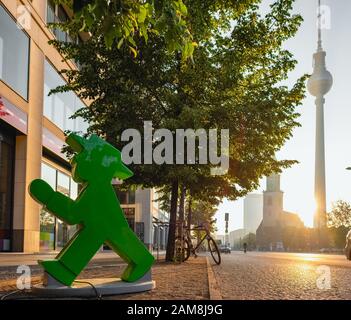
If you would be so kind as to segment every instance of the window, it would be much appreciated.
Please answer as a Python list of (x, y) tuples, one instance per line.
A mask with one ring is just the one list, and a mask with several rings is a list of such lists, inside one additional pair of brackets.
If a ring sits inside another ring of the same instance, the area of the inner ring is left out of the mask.
[[(65, 223), (59, 219), (55, 219), (57, 220), (57, 248), (63, 248), (64, 246), (69, 240), (76, 230), (74, 227), (74, 230), (69, 230), (73, 228), (71, 228)], [(69, 197), (70, 195), (70, 180), (71, 180), (69, 176), (59, 171), (57, 173), (57, 191), (60, 192)]]
[[(52, 23), (64, 23), (68, 21), (69, 17), (66, 12), (62, 5), (58, 5), (53, 2), (52, 0), (48, 0), (47, 3), (47, 24)], [(81, 41), (80, 37), (71, 37), (68, 33), (63, 31), (59, 29), (53, 29), (52, 31), (57, 39), (58, 40), (64, 42), (73, 42), (78, 43)]]
[(57, 175), (57, 191), (58, 191), (66, 195), (66, 196), (70, 196), (70, 178), (68, 175), (61, 173), (63, 172), (58, 172)]
[(44, 180), (55, 190), (56, 190), (56, 170), (50, 166), (44, 163), (42, 165), (41, 171), (42, 169), (41, 175)]
[(22, 97), (27, 100), (28, 98), (28, 84), (29, 62), (29, 53), (30, 39), (23, 31), (19, 29), (16, 23), (0, 4), (0, 79), (2, 80)]
[(122, 208), (122, 209), (124, 213), (129, 226), (134, 232), (135, 228), (135, 208)]
[(75, 183), (71, 177), (70, 192), (70, 198), (74, 200), (77, 198), (78, 194), (78, 184), (76, 182)]
[[(41, 251), (48, 251), (62, 248), (73, 236), (77, 230), (77, 226), (69, 226), (62, 221), (55, 218), (52, 214), (47, 212), (45, 209), (41, 209), (40, 218), (40, 247)], [(73, 181), (71, 177), (42, 162), (42, 179), (46, 181), (53, 189), (66, 195), (74, 199), (77, 197), (78, 191), (78, 184)]]
[(118, 186), (113, 185), (115, 186), (114, 187), (115, 191), (120, 203), (123, 204), (135, 204), (135, 191), (122, 191), (118, 190)]
[(136, 224), (136, 228), (135, 232), (139, 239), (144, 243), (144, 231), (145, 227), (144, 226), (144, 222), (137, 222)]
[(45, 60), (44, 73), (44, 116), (56, 124), (63, 131), (67, 130), (79, 132), (86, 132), (88, 126), (82, 118), (70, 119), (71, 116), (78, 110), (85, 106), (81, 100), (77, 96), (74, 92), (68, 92), (53, 94), (49, 96), (50, 91), (57, 87), (65, 84), (64, 80), (47, 60)]
[[(55, 250), (55, 217), (51, 214), (47, 212), (44, 208), (41, 208), (40, 215), (40, 250)], [(42, 179), (46, 181), (55, 191), (56, 189), (56, 170), (53, 168), (43, 163), (41, 170), (42, 170), (41, 175)]]
[(47, 20), (46, 18), (47, 23), (52, 23), (56, 22), (56, 6), (53, 2), (52, 0), (47, 0)]

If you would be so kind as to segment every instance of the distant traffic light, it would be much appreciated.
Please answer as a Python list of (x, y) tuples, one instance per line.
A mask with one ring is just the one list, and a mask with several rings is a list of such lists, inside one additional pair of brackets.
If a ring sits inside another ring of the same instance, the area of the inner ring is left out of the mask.
[(74, 0), (73, 5), (73, 9), (74, 13), (78, 12), (83, 9), (83, 8), (89, 4), (93, 3), (95, 1), (93, 0)]

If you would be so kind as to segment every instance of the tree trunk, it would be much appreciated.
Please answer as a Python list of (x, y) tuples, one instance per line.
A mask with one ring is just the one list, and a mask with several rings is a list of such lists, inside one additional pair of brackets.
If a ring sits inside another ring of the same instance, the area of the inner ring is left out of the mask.
[(182, 239), (184, 223), (185, 221), (185, 202), (186, 188), (183, 186), (182, 185), (180, 198), (179, 205), (179, 223), (180, 221), (179, 228), (179, 235), (181, 238)]
[(179, 184), (178, 180), (176, 180), (172, 182), (171, 196), (170, 219), (168, 237), (167, 247), (166, 254), (166, 261), (173, 261), (174, 259), (175, 243), (176, 227), (177, 213), (178, 191)]
[(191, 227), (192, 219), (192, 199), (190, 194), (189, 198), (188, 211), (187, 222), (187, 226), (190, 230)]
[[(184, 234), (185, 214), (185, 201), (186, 189), (183, 185), (181, 188), (180, 202), (179, 205), (179, 223), (178, 236), (180, 239), (181, 252), (185, 251), (184, 250)], [(179, 262), (182, 262), (183, 256), (182, 258), (178, 257), (180, 259)]]

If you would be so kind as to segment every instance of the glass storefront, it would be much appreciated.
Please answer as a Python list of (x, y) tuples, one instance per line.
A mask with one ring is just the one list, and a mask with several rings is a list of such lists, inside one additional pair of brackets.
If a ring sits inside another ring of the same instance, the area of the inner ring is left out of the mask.
[[(40, 218), (40, 250), (43, 251), (60, 250), (69, 241), (76, 231), (76, 226), (69, 226), (62, 221), (54, 217), (54, 216), (43, 209), (41, 209)], [(53, 189), (66, 195), (74, 199), (77, 197), (78, 191), (78, 184), (74, 182), (70, 176), (45, 163), (42, 163), (42, 179), (46, 181)]]
[(29, 37), (18, 27), (16, 23), (3, 7), (0, 4), (0, 79), (2, 80), (15, 91), (25, 99), (29, 98), (28, 97), (29, 48), (30, 44)]
[[(59, 219), (57, 219), (57, 249), (59, 249), (63, 248), (70, 238), (70, 234), (69, 229), (71, 230), (72, 228)], [(70, 195), (70, 177), (58, 171), (57, 174), (57, 191), (58, 191), (64, 194), (69, 197)]]
[(13, 184), (14, 170), (13, 164), (14, 162), (14, 146), (15, 144), (14, 137), (8, 134), (0, 128), (0, 251), (11, 251), (11, 244), (12, 222), (11, 220), (12, 212)]

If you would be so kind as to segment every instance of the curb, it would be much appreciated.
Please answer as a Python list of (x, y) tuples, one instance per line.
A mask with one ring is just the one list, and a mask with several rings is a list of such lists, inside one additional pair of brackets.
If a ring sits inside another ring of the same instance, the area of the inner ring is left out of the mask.
[(208, 257), (206, 257), (207, 265), (208, 280), (209, 292), (210, 300), (222, 300), (222, 296), (216, 279), (211, 265), (209, 261)]

